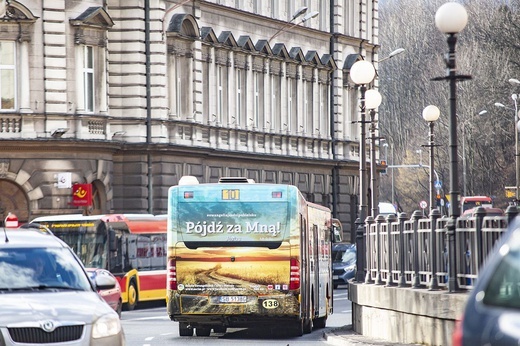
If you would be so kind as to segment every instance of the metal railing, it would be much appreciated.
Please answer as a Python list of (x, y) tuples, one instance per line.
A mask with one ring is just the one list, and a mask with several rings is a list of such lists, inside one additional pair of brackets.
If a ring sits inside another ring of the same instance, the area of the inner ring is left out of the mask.
[[(428, 218), (424, 218), (422, 211), (415, 211), (409, 219), (405, 212), (398, 215), (367, 217), (365, 224), (366, 233), (363, 238), (366, 253), (364, 273), (366, 273), (365, 283), (392, 285), (403, 287), (442, 289), (448, 288), (448, 281), (450, 257), (446, 225), (451, 218), (441, 217), (438, 210), (433, 210)], [(480, 268), (497, 241), (513, 219), (518, 215), (519, 211), (516, 206), (509, 206), (506, 211), (504, 216), (486, 216), (485, 208), (478, 208), (474, 216), (462, 216), (457, 219), (455, 247), (456, 271), (456, 279), (460, 290), (468, 290), (473, 288), (478, 276)]]

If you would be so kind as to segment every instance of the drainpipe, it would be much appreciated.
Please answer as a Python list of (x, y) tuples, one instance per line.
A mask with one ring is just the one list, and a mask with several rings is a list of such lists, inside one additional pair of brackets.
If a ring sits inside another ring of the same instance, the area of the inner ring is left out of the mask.
[(150, 152), (151, 140), (151, 84), (150, 67), (151, 63), (150, 58), (150, 0), (145, 0), (145, 45), (146, 67), (146, 110), (147, 114), (146, 121), (146, 138), (147, 160), (148, 191), (148, 213), (153, 214), (153, 187), (152, 164), (152, 157)]
[[(333, 162), (332, 175), (332, 212), (333, 218), (338, 218), (338, 200), (339, 178), (339, 167), (337, 161), (337, 150), (336, 145), (337, 145), (335, 121), (334, 102), (335, 80), (335, 73), (339, 72), (336, 70), (331, 73), (330, 91), (329, 95), (330, 123), (331, 145), (331, 150)], [(329, 49), (329, 53), (332, 59), (334, 59), (334, 55), (336, 43), (336, 37), (334, 34), (334, 1), (331, 1), (329, 14), (330, 24), (330, 33), (331, 33)]]

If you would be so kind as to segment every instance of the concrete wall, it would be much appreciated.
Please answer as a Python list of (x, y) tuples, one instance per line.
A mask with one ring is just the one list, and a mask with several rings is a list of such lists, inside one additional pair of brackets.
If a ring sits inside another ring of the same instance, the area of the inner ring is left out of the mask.
[(469, 293), (449, 293), (445, 290), (431, 291), (425, 288), (421, 289), (390, 287), (380, 285), (357, 283), (349, 283), (349, 298), (352, 302), (352, 323), (354, 331), (363, 335), (386, 340), (391, 342), (446, 346), (451, 344), (451, 338), (456, 319), (461, 315)]

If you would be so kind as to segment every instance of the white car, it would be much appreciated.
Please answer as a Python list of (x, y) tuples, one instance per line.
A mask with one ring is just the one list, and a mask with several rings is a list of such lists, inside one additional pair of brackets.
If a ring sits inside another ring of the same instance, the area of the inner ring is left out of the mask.
[(7, 230), (0, 228), (0, 293), (0, 346), (21, 345), (89, 345), (93, 346), (124, 345), (125, 339), (118, 314), (113, 310), (97, 292), (98, 289), (107, 289), (115, 286), (114, 279), (108, 276), (100, 276), (92, 283), (82, 264), (72, 251), (65, 243), (48, 231), (39, 228)]

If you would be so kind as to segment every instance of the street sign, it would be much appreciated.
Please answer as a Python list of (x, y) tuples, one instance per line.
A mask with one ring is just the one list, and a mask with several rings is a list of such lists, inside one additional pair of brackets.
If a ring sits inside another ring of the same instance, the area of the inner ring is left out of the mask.
[(17, 228), (19, 225), (18, 217), (16, 215), (9, 212), (6, 218), (5, 217), (4, 226), (6, 228)]
[(420, 202), (419, 205), (422, 209), (426, 209), (427, 207), (427, 202), (423, 200), (423, 201)]
[(434, 184), (434, 187), (438, 190), (440, 190), (442, 187), (442, 182), (438, 180), (436, 180)]

